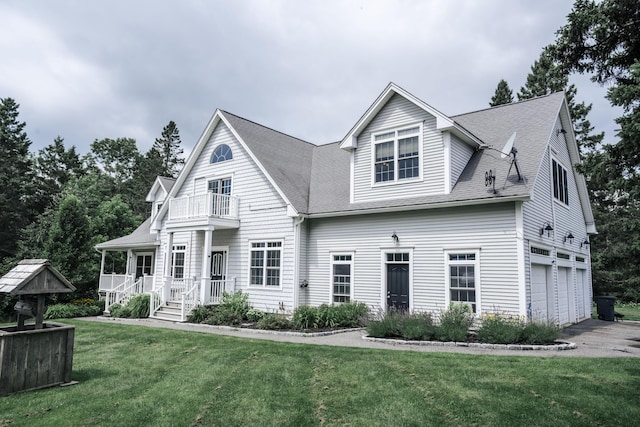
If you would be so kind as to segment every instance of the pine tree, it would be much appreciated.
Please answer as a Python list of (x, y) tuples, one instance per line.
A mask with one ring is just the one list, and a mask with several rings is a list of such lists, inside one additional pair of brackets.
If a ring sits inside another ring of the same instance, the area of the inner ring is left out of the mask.
[(508, 84), (504, 79), (501, 79), (496, 88), (494, 95), (491, 99), (490, 106), (493, 107), (500, 105), (512, 103), (514, 98), (513, 97), (513, 93)]
[(33, 216), (32, 210), (28, 203), (28, 195), (31, 189), (31, 161), (29, 155), (29, 147), (31, 143), (24, 130), (26, 123), (18, 121), (19, 111), (19, 105), (11, 98), (0, 99), (0, 181), (3, 187), (0, 196), (0, 264), (4, 258), (15, 256), (20, 229), (29, 223)]
[(181, 147), (181, 141), (178, 129), (174, 121), (170, 121), (162, 130), (161, 137), (156, 139), (153, 145), (152, 150), (156, 151), (162, 161), (162, 176), (172, 177), (175, 178), (178, 174), (184, 164), (184, 158), (182, 158), (183, 150)]
[(538, 60), (535, 60), (527, 77), (525, 85), (521, 88), (517, 95), (519, 101), (520, 101), (561, 91), (565, 91), (569, 110), (574, 123), (574, 130), (579, 147), (582, 154), (598, 145), (604, 137), (604, 133), (592, 134), (594, 129), (587, 117), (592, 108), (592, 104), (576, 103), (575, 99), (577, 92), (575, 85), (569, 83), (569, 74), (553, 59), (554, 47), (550, 46), (544, 48)]

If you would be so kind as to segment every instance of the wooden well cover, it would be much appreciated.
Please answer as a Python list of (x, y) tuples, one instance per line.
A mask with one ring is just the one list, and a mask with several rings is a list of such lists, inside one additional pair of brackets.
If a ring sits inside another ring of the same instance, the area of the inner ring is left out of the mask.
[(0, 279), (0, 293), (16, 295), (36, 295), (66, 293), (75, 291), (76, 289), (63, 275), (54, 268), (48, 260), (44, 259), (26, 259), (21, 261), (11, 270)]

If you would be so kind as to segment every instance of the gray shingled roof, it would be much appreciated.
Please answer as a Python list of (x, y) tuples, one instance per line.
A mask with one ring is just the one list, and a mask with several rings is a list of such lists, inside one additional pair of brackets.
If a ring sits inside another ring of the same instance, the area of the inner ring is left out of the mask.
[(77, 290), (62, 274), (55, 269), (47, 259), (26, 259), (21, 261), (12, 269), (0, 278), (0, 293), (18, 295), (33, 294), (48, 294), (65, 293)]
[(297, 211), (304, 213), (308, 210), (310, 178), (314, 145), (239, 117), (225, 111), (224, 116), (263, 166)]
[(163, 186), (167, 192), (168, 194), (172, 188), (176, 181), (176, 180), (177, 179), (169, 177), (160, 176), (156, 177), (158, 178)]
[(151, 222), (151, 218), (148, 218), (137, 228), (129, 235), (121, 237), (98, 244), (94, 247), (98, 250), (108, 249), (115, 250), (124, 250), (136, 247), (152, 247), (159, 244), (156, 238), (156, 233), (151, 233), (150, 228)]

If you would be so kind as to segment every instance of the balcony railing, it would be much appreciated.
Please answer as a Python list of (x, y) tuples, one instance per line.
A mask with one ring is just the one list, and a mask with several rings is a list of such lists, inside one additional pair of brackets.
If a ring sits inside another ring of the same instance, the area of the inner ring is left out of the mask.
[(231, 219), (238, 219), (238, 198), (234, 196), (213, 193), (209, 193), (187, 196), (171, 199), (169, 209), (169, 220), (183, 220), (212, 217)]

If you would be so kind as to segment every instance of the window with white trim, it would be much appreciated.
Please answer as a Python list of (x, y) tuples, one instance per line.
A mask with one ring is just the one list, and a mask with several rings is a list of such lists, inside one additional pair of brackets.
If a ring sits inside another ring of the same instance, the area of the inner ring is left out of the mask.
[(554, 159), (552, 159), (553, 194), (555, 199), (567, 205), (569, 204), (568, 187), (568, 174), (566, 169), (558, 162)]
[(331, 263), (331, 267), (332, 277), (331, 281), (332, 285), (332, 302), (337, 303), (350, 302), (352, 297), (353, 271), (353, 254), (332, 254)]
[(172, 249), (171, 275), (175, 279), (184, 279), (185, 275), (186, 245), (174, 245)]
[(372, 135), (373, 142), (374, 176), (373, 178), (375, 183), (394, 182), (401, 180), (420, 177), (420, 162), (421, 126), (414, 126), (375, 134)]
[(250, 254), (250, 286), (271, 288), (280, 287), (281, 283), (282, 247), (282, 242), (276, 241), (274, 242), (252, 242)]
[(446, 257), (448, 274), (449, 300), (454, 303), (467, 304), (471, 307), (473, 313), (477, 313), (477, 293), (479, 284), (478, 279), (478, 252), (473, 252), (459, 251), (457, 252), (447, 252)]
[(211, 157), (210, 162), (212, 164), (230, 160), (233, 158), (232, 152), (229, 146), (225, 144), (221, 144), (215, 149)]

